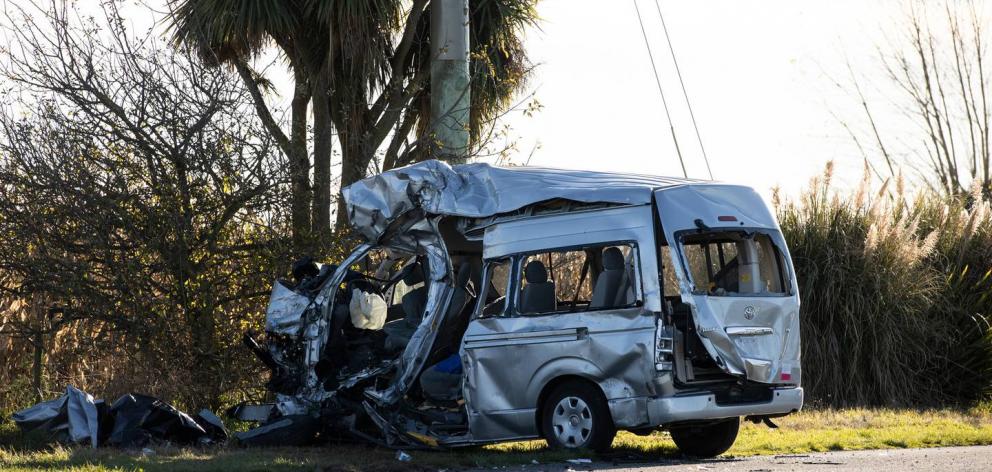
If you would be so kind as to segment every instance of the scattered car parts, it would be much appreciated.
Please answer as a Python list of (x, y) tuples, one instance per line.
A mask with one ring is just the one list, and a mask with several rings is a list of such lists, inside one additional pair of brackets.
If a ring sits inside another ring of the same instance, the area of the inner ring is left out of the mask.
[(179, 444), (209, 444), (226, 441), (228, 433), (222, 421), (209, 410), (203, 410), (193, 417), (153, 397), (137, 394), (126, 394), (109, 406), (102, 400), (95, 400), (92, 396), (69, 385), (65, 394), (56, 399), (43, 402), (15, 413), (12, 418), (23, 432), (43, 432), (57, 442), (87, 443), (94, 447), (106, 445), (130, 448), (141, 447), (152, 442), (163, 441)]

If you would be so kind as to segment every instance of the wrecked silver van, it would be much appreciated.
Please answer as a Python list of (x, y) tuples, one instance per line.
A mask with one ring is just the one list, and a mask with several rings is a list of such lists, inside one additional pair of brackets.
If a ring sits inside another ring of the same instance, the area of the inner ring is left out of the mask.
[(608, 449), (617, 429), (642, 434), (667, 429), (682, 452), (696, 456), (714, 456), (727, 450), (735, 440), (741, 418), (774, 426), (770, 419), (798, 411), (802, 406), (798, 291), (789, 253), (774, 216), (753, 189), (735, 185), (653, 176), (471, 164), (455, 166), (429, 161), (368, 178), (344, 189), (349, 221), (365, 241), (337, 265), (302, 261), (294, 266), (294, 281), (276, 281), (268, 310), (264, 344), (246, 335), (246, 343), (270, 369), (273, 404), (236, 406), (230, 414), (262, 425), (238, 436), (247, 444), (284, 444), (318, 437), (354, 437), (392, 447), (448, 447), (543, 437), (552, 448)]

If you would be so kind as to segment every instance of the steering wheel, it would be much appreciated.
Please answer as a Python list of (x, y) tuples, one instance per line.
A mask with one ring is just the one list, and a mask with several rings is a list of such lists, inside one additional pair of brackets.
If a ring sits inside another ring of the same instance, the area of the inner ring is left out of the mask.
[(346, 283), (346, 292), (349, 297), (355, 288), (367, 293), (374, 293), (382, 297), (383, 293), (377, 285), (371, 280), (364, 278), (360, 279), (355, 279)]

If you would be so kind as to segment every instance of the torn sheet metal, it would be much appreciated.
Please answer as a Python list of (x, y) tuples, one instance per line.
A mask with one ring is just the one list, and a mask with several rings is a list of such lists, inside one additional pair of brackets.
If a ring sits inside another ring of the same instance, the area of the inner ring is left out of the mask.
[(366, 395), (380, 404), (393, 404), (403, 397), (418, 377), (428, 358), (453, 290), (451, 261), (448, 257), (448, 251), (437, 227), (437, 219), (423, 221), (429, 225), (430, 231), (424, 231), (418, 240), (418, 244), (426, 254), (428, 263), (428, 275), (434, 281), (428, 284), (428, 293), (423, 312), (423, 319), (406, 346), (399, 360), (397, 375), (385, 391), (367, 391)]
[(153, 440), (166, 440), (186, 444), (191, 444), (210, 437), (205, 428), (201, 426), (189, 415), (153, 397), (137, 394), (129, 394), (121, 397), (112, 405), (110, 410), (114, 420), (114, 427), (107, 442), (111, 445), (126, 447), (135, 447), (142, 446)]
[(419, 208), (428, 214), (479, 218), (513, 211), (534, 203), (556, 199), (563, 199), (581, 202), (602, 202), (624, 204), (638, 204), (651, 202), (653, 190), (690, 183), (704, 184), (698, 180), (643, 175), (574, 170), (548, 169), (532, 167), (496, 167), (483, 163), (477, 163), (452, 166), (436, 160), (431, 160), (389, 171), (357, 182), (342, 190), (351, 224), (370, 241), (377, 241), (384, 233), (391, 223), (409, 211)]
[(229, 433), (224, 423), (218, 416), (208, 409), (202, 409), (194, 418), (197, 424), (205, 431), (209, 438), (216, 442), (222, 442), (228, 438)]
[(320, 420), (312, 415), (291, 415), (279, 417), (261, 426), (245, 432), (239, 432), (234, 434), (235, 439), (243, 446), (259, 447), (290, 446), (304, 446), (313, 441), (321, 425)]
[(76, 443), (89, 442), (92, 447), (97, 447), (99, 436), (98, 414), (97, 401), (90, 395), (72, 386), (67, 386), (65, 394), (56, 399), (39, 403), (31, 407), (17, 412), (12, 415), (12, 419), (24, 432), (39, 431), (48, 431), (58, 438), (63, 439)]
[(152, 440), (159, 440), (185, 444), (218, 442), (226, 439), (227, 433), (222, 421), (206, 409), (195, 418), (153, 397), (135, 394), (121, 396), (108, 410), (102, 400), (96, 400), (84, 391), (68, 386), (65, 394), (56, 399), (40, 403), (14, 414), (12, 418), (24, 432), (42, 431), (50, 434), (57, 441), (88, 442), (93, 448), (104, 444), (125, 447), (140, 447)]
[(273, 333), (292, 335), (299, 335), (303, 321), (302, 317), (305, 311), (310, 304), (309, 298), (292, 290), (281, 281), (277, 280), (274, 284), (266, 314), (266, 331)]

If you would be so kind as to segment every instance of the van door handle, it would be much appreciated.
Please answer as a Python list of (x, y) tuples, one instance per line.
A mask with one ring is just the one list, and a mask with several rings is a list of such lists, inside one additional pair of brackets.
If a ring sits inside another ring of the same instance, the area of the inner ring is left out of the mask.
[(726, 330), (727, 334), (733, 336), (756, 336), (773, 334), (774, 332), (773, 328), (763, 327), (728, 327)]

